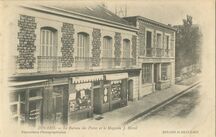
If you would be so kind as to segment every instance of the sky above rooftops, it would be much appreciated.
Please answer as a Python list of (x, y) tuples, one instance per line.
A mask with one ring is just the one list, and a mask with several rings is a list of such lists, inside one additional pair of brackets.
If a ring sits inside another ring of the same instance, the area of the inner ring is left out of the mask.
[[(82, 6), (100, 4), (104, 3), (109, 10), (113, 12), (115, 12), (115, 7), (121, 5), (124, 7), (124, 5), (127, 5), (127, 16), (142, 16), (165, 24), (177, 25), (181, 25), (182, 23), (182, 19), (186, 18), (186, 15), (191, 15), (193, 18), (193, 23), (196, 24), (202, 24), (204, 20), (208, 14), (207, 13), (211, 12), (212, 9), (214, 9), (211, 0), (205, 0), (205, 2), (202, 0), (123, 0), (125, 1), (120, 0), (116, 1), (117, 0), (103, 0), (99, 1), (91, 0), (62, 0), (61, 2), (54, 0), (50, 2), (52, 6), (53, 3), (58, 4), (62, 4), (62, 5), (66, 4), (67, 6), (71, 5), (76, 6)], [(42, 3), (41, 0), (40, 3)]]

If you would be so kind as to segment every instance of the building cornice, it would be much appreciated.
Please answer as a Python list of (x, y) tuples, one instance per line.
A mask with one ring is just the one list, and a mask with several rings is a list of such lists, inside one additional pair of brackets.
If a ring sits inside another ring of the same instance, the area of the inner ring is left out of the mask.
[[(133, 17), (137, 19), (138, 20), (140, 20), (147, 23), (161, 27), (174, 31), (177, 31), (177, 29), (173, 27), (159, 22), (149, 19), (145, 17), (139, 16), (132, 16), (127, 18), (134, 18)], [(124, 17), (126, 18), (128, 17)]]

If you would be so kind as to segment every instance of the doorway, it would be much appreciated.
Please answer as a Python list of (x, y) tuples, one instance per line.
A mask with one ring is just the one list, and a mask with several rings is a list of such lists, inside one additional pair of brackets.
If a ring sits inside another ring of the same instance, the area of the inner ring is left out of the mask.
[(128, 83), (128, 100), (131, 101), (133, 100), (133, 80), (129, 80)]
[(154, 64), (154, 83), (158, 83), (159, 81), (159, 64)]

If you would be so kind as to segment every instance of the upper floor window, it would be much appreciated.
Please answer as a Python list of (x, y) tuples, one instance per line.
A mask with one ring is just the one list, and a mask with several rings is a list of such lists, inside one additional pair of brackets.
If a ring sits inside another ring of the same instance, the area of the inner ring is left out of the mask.
[(167, 34), (165, 37), (165, 49), (170, 49), (170, 44), (169, 46), (170, 42), (169, 44), (170, 38)]
[(151, 48), (152, 46), (152, 32), (151, 31), (147, 31), (146, 36), (146, 46), (147, 48)]
[(81, 32), (79, 33), (78, 34), (77, 49), (77, 57), (89, 57), (89, 35), (87, 33)]
[(126, 39), (124, 39), (123, 42), (123, 58), (130, 58), (130, 40)]
[(110, 57), (111, 59), (112, 55), (112, 44), (113, 46), (112, 42), (112, 38), (108, 36), (104, 36), (103, 39), (103, 57)]
[(41, 36), (40, 43), (40, 56), (56, 56), (57, 54), (57, 30), (53, 28), (49, 27), (43, 27), (42, 29), (41, 27), (40, 38)]
[(161, 47), (162, 39), (162, 35), (159, 33), (157, 33), (157, 40), (156, 38), (157, 42), (157, 48), (161, 48), (162, 46)]

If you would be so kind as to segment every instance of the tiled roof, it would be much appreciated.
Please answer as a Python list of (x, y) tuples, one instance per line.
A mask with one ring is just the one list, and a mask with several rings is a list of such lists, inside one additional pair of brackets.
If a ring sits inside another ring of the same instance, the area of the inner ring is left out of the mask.
[(125, 25), (129, 25), (129, 22), (128, 22), (120, 17), (116, 15), (102, 6), (98, 5), (83, 6), (79, 6), (63, 5), (54, 5), (53, 7), (67, 11), (72, 12), (73, 12), (89, 16), (98, 18), (109, 21), (116, 22), (114, 23), (119, 23)]

